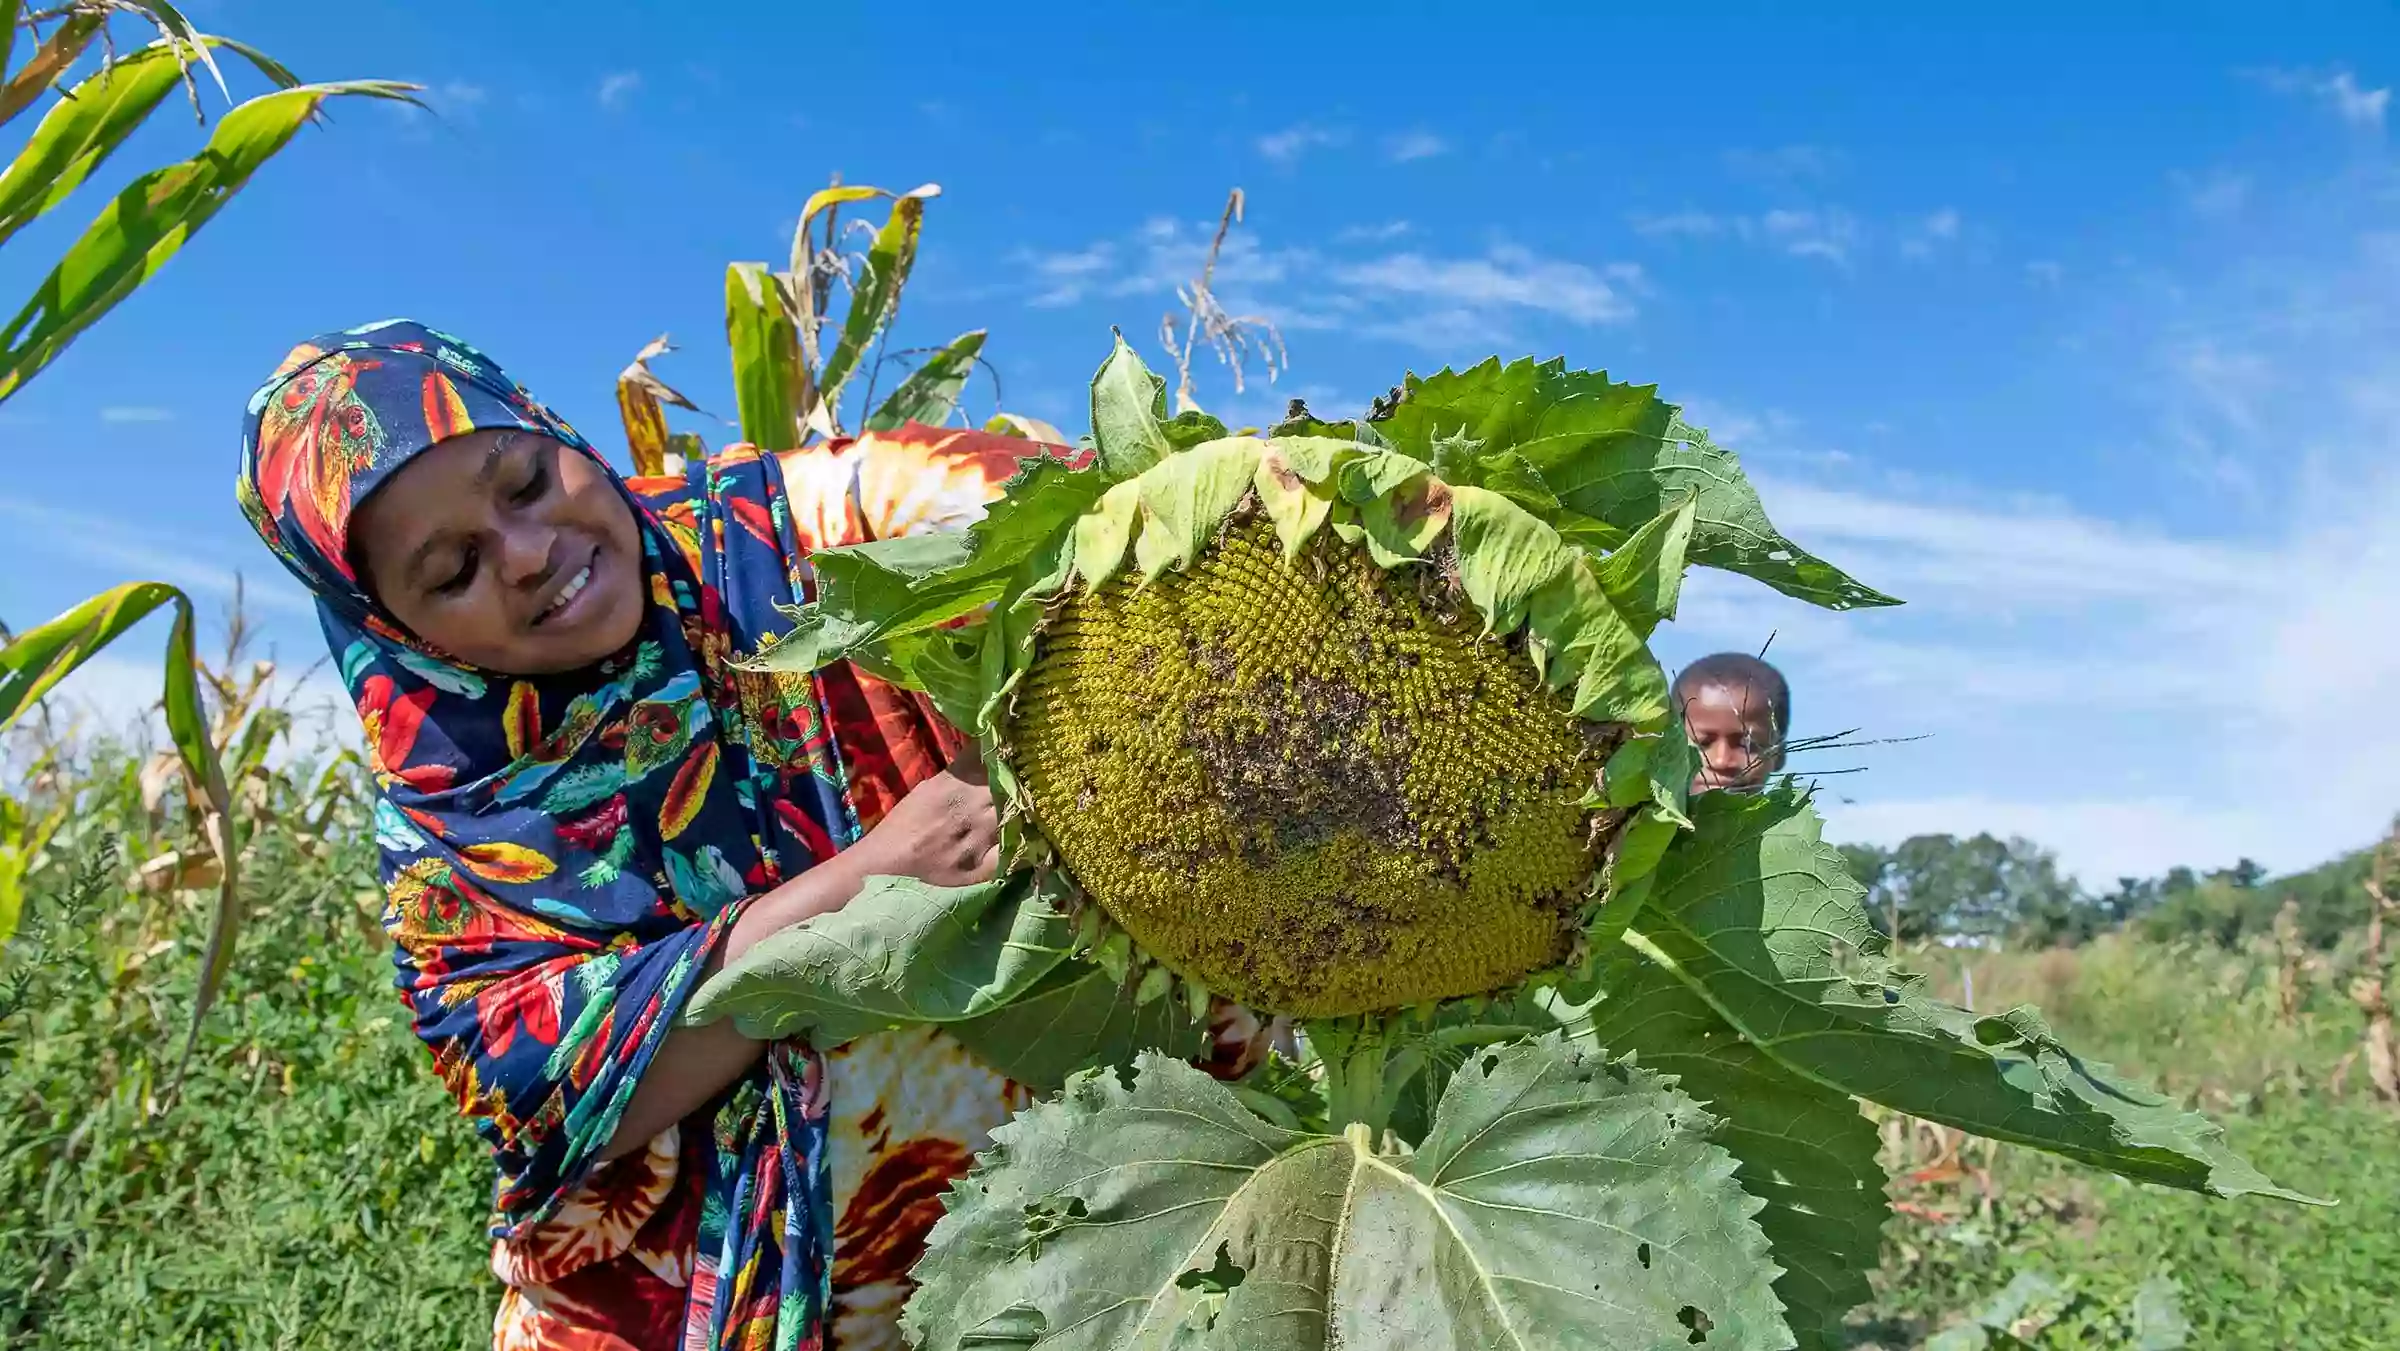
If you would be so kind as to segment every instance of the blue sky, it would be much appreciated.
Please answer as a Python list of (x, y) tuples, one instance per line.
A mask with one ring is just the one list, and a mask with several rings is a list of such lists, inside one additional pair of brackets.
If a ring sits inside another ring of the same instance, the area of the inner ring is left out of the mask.
[[(340, 8), (223, 0), (189, 12), (317, 79), (379, 76), (423, 82), (439, 116), (353, 105), (294, 145), (166, 270), (0, 414), (13, 479), (0, 497), (0, 616), (21, 624), (118, 579), (163, 575), (213, 604), (238, 570), (287, 658), (316, 655), (307, 606), (238, 521), (229, 492), (242, 399), (289, 344), (317, 330), (403, 314), (467, 335), (607, 446), (616, 442), (609, 381), (646, 339), (674, 335), (660, 372), (714, 411), (731, 412), (719, 305), (728, 260), (782, 260), (799, 203), (830, 174), (896, 188), (939, 182), (900, 337), (924, 343), (983, 326), (1009, 408), (1081, 430), (1081, 388), (1116, 324), (1148, 347), (1232, 185), (1251, 208), (1218, 279), (1228, 305), (1281, 323), (1291, 369), (1241, 398), (1208, 366), (1201, 400), (1240, 421), (1301, 394), (1322, 412), (1355, 409), (1408, 370), (1534, 353), (1656, 384), (1743, 455), (1788, 534), (1911, 604), (1891, 613), (1822, 616), (1738, 579), (1702, 578), (1662, 646), (1670, 660), (1768, 641), (1796, 684), (1799, 732), (1920, 739), (1819, 756), (1835, 833), (1861, 839), (1984, 829), (2041, 839), (2089, 881), (2246, 855), (2293, 868), (2374, 837), (2400, 800), (2400, 340), (2400, 162), (2392, 143), (2400, 16), (2372, 7), (2186, 7), (2172, 32), (2129, 7), (2020, 6), (1980, 23), (1883, 7), (1838, 22), (1726, 5), (1709, 17), (1510, 16), (1482, 7), (921, 6), (831, 13), (822, 7), (351, 3)], [(18, 238), (0, 285), (21, 295), (98, 198)], [(189, 120), (161, 117), (124, 162), (189, 153)], [(147, 672), (114, 660), (83, 684), (99, 698), (139, 687)]]

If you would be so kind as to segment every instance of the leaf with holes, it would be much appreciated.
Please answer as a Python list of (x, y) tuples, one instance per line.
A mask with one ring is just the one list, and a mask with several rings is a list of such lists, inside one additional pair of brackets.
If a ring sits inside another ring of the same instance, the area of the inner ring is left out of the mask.
[(1479, 1054), (1452, 1076), (1425, 1141), (1414, 1151), (1378, 1149), (1362, 1126), (1335, 1137), (1284, 1130), (1252, 1114), (1229, 1088), (1167, 1058), (1145, 1055), (1130, 1083), (1119, 1073), (1088, 1073), (999, 1131), (932, 1234), (903, 1323), (922, 1351), (1037, 1346), (1049, 1351), (1241, 1348), (1245, 1351), (1463, 1351), (1792, 1346), (1770, 1285), (1776, 1272), (1730, 1157), (1708, 1141), (1713, 1119), (1649, 1070), (1578, 1049), (1557, 1036)]

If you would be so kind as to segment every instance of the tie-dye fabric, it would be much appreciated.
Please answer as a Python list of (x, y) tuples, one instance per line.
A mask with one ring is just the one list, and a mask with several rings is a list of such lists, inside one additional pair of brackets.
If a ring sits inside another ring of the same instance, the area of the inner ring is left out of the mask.
[[(873, 1086), (846, 1113), (853, 1165), (828, 1158), (835, 1114), (827, 1058), (783, 1044), (711, 1106), (627, 1157), (597, 1164), (638, 1081), (742, 903), (853, 841), (912, 785), (938, 769), (955, 739), (917, 698), (838, 666), (813, 678), (743, 674), (730, 665), (789, 624), (778, 608), (806, 595), (809, 551), (890, 531), (965, 524), (996, 491), (1029, 443), (922, 428), (775, 457), (737, 446), (673, 478), (623, 481), (641, 527), (653, 603), (633, 646), (577, 675), (523, 679), (469, 668), (417, 643), (377, 609), (350, 569), (346, 533), (352, 507), (422, 449), (473, 428), (522, 427), (600, 459), (583, 439), (466, 343), (401, 320), (319, 338), (296, 348), (250, 403), (237, 496), (260, 535), (318, 599), (322, 628), (360, 715), (381, 793), (374, 816), (401, 988), (438, 1071), (491, 1146), (497, 1169), (494, 1270), (509, 1287), (496, 1334), (501, 1346), (820, 1348), (828, 1344), (836, 1209), (902, 1218), (918, 1244), (949, 1178), (1023, 1094), (963, 1057), (941, 1116), (960, 1139), (928, 1154), (893, 1129)], [(837, 1170), (856, 1194), (895, 1149), (945, 1160), (897, 1201), (832, 1195)], [(896, 464), (916, 478), (876, 515), (863, 519), (861, 485)], [(866, 1062), (893, 1052), (872, 1039), (831, 1058)], [(887, 1335), (862, 1323), (857, 1346)]]

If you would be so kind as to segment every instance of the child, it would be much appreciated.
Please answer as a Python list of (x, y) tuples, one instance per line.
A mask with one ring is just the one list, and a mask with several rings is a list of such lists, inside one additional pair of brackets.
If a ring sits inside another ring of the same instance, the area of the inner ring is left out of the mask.
[(1695, 794), (1716, 789), (1750, 790), (1762, 786), (1769, 775), (1782, 770), (1791, 703), (1788, 683), (1772, 665), (1747, 654), (1728, 652), (1703, 657), (1685, 668), (1674, 681), (1673, 697), (1684, 718), (1686, 731), (1702, 762), (1690, 788)]

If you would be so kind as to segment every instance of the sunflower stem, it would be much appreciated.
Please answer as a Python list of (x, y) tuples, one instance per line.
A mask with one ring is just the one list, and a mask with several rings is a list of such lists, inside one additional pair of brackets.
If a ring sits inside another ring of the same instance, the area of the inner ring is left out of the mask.
[(1307, 1041), (1318, 1052), (1323, 1069), (1329, 1125), (1337, 1129), (1360, 1123), (1380, 1136), (1387, 1128), (1406, 1075), (1393, 1076), (1388, 1031), (1378, 1018), (1362, 1016), (1306, 1024)]

